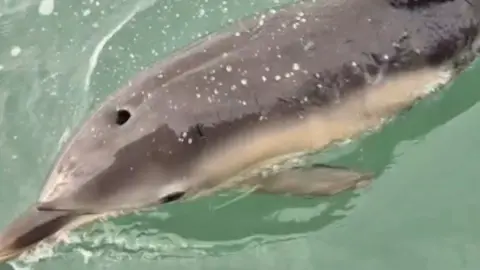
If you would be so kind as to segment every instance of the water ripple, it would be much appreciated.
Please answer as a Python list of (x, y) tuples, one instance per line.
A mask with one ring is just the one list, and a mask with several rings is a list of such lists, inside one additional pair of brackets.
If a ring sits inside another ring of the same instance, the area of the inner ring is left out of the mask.
[(92, 74), (97, 64), (99, 56), (105, 45), (122, 27), (126, 24), (140, 11), (146, 8), (154, 2), (149, 3), (151, 4), (143, 5), (139, 5), (135, 6), (134, 10), (131, 12), (112, 29), (103, 37), (100, 40), (95, 47), (92, 54), (89, 59), (89, 63), (87, 72), (85, 77), (84, 86), (84, 91), (88, 91), (90, 84)]

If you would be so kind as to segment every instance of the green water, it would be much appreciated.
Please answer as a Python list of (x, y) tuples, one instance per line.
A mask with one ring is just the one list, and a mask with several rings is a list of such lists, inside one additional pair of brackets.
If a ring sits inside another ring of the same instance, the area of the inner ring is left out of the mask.
[[(72, 234), (71, 244), (38, 251), (34, 256), (0, 266), (0, 270), (15, 269), (256, 269), (367, 269), (452, 270), (480, 268), (480, 178), (479, 174), (480, 106), (476, 104), (480, 99), (480, 62), (440, 93), (422, 102), (412, 110), (400, 116), (381, 131), (370, 135), (326, 156), (334, 162), (376, 172), (378, 176), (372, 186), (360, 192), (343, 194), (330, 198), (310, 200), (275, 196), (251, 196), (229, 204), (235, 196), (216, 196), (189, 203), (169, 206), (155, 212), (128, 216), (107, 222), (94, 224)], [(71, 135), (70, 131), (105, 97), (138, 71), (209, 31), (215, 31), (231, 19), (288, 1), (262, 0), (140, 0), (136, 1), (116, 0), (89, 1), (67, 0), (0, 0), (0, 229), (37, 198), (46, 175), (63, 142)]]

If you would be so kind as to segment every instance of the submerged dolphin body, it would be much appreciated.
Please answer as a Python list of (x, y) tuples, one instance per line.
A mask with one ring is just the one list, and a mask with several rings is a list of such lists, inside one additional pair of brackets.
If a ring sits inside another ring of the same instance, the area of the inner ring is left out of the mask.
[[(129, 84), (110, 96), (80, 128), (63, 150), (52, 170), (38, 202), (4, 229), (0, 237), (0, 261), (13, 258), (31, 249), (45, 239), (105, 216), (123, 213), (202, 195), (226, 188), (249, 188), (264, 192), (288, 193), (298, 195), (329, 195), (357, 186), (370, 179), (369, 175), (343, 168), (318, 165), (311, 168), (301, 168), (289, 163), (292, 159), (321, 149), (336, 141), (347, 139), (373, 128), (451, 80), (473, 61), (477, 48), (480, 23), (480, 5), (478, 0), (356, 0), (328, 1), (318, 0), (286, 5), (272, 12), (244, 20), (226, 31), (214, 34), (176, 53), (135, 77)], [(280, 170), (266, 170), (277, 164)]]

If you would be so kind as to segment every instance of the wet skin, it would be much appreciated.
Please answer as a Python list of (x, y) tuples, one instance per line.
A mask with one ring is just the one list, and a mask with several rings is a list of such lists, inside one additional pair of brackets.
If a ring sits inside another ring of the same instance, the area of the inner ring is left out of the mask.
[[(354, 137), (364, 131), (379, 127), (384, 121), (428, 95), (438, 86), (449, 82), (474, 60), (480, 23), (480, 4), (471, 0), (428, 0), (422, 1), (392, 0), (305, 1), (284, 6), (275, 12), (247, 19), (222, 32), (216, 33), (176, 53), (137, 75), (130, 82), (110, 96), (80, 127), (64, 148), (49, 176), (39, 201), (7, 227), (0, 236), (0, 260), (8, 260), (30, 249), (39, 242), (59, 232), (77, 227), (105, 215), (126, 213), (136, 209), (144, 209), (165, 203), (207, 195), (219, 190), (230, 188), (255, 189), (259, 192), (314, 196), (332, 195), (347, 189), (362, 186), (371, 179), (371, 174), (320, 164), (311, 168), (300, 168), (288, 161), (319, 150), (335, 142)], [(279, 165), (280, 170), (272, 169), (272, 165)]]

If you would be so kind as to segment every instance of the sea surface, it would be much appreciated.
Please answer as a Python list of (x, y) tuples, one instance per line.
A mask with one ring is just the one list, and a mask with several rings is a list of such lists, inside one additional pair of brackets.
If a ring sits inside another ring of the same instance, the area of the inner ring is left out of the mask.
[[(415, 270), (480, 270), (480, 103), (480, 65), (478, 61), (455, 81), (397, 118), (382, 129), (318, 157), (319, 162), (328, 162), (374, 172), (378, 175), (371, 186), (361, 191), (343, 193), (330, 198), (306, 199), (281, 196), (253, 195), (237, 200), (234, 194), (218, 195), (183, 204), (173, 204), (150, 212), (132, 215), (93, 224), (70, 234), (70, 244), (40, 250), (31, 256), (1, 265), (0, 270), (21, 269), (119, 269), (207, 269), (211, 270), (256, 269)], [(240, 17), (290, 1), (260, 0), (89, 0), (0, 0), (0, 228), (4, 227), (37, 198), (56, 156), (74, 128), (109, 94), (125, 83), (131, 76), (174, 51)]]

